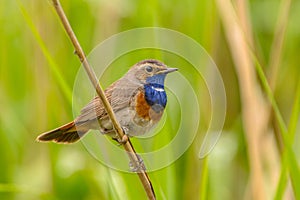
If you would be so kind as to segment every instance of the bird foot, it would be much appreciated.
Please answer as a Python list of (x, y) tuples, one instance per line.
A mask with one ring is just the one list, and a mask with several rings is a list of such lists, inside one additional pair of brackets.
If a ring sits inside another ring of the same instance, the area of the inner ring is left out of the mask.
[(142, 159), (137, 153), (136, 155), (138, 159), (138, 160), (134, 162), (132, 161), (129, 162), (129, 166), (131, 171), (134, 172), (138, 173), (137, 172), (145, 171), (146, 169), (146, 168)]
[(115, 138), (111, 138), (114, 140), (118, 142), (120, 144), (118, 145), (123, 145), (127, 143), (129, 140), (127, 133), (127, 128), (123, 127), (122, 128), (124, 134), (122, 138), (119, 138), (118, 136)]
[(117, 142), (121, 145), (123, 145), (127, 143), (128, 141), (128, 137), (126, 134), (124, 135), (123, 136), (120, 140), (120, 138), (117, 138)]

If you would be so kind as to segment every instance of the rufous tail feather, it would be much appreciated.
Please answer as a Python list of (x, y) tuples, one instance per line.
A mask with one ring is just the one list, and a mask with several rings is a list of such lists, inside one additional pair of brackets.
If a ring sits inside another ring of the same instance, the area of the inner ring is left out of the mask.
[(53, 130), (46, 132), (38, 136), (36, 140), (40, 142), (45, 142), (52, 141), (58, 143), (73, 143), (79, 140), (88, 130), (89, 129), (77, 130), (74, 122), (73, 121)]

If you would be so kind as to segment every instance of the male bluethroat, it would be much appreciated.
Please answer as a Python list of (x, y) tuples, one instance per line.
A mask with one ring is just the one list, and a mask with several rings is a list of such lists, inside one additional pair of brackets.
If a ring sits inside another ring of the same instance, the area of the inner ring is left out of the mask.
[[(137, 63), (121, 78), (112, 84), (105, 90), (105, 94), (113, 109), (118, 120), (126, 135), (131, 136), (141, 135), (146, 133), (158, 123), (161, 118), (167, 103), (167, 96), (164, 87), (165, 78), (168, 73), (176, 71), (178, 68), (169, 68), (159, 60), (149, 59)], [(77, 141), (87, 133), (91, 129), (100, 130), (101, 133), (110, 135), (114, 139), (119, 140), (117, 135), (101, 101), (97, 95), (94, 99), (81, 110), (81, 114), (73, 121), (51, 131), (42, 134), (38, 136), (37, 141), (52, 141), (58, 143), (72, 143)]]

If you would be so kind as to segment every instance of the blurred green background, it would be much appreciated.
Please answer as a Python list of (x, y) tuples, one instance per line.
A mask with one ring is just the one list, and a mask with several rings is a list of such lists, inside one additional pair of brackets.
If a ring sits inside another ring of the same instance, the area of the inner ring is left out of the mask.
[[(184, 155), (170, 166), (149, 174), (158, 199), (254, 199), (256, 194), (261, 199), (297, 199), (296, 185), (300, 185), (298, 162), (300, 153), (299, 144), (299, 130), (297, 126), (299, 110), (297, 106), (300, 98), (298, 94), (300, 39), (300, 1), (259, 0), (243, 1), (224, 1), (234, 9), (228, 15), (245, 16), (248, 20), (248, 29), (252, 34), (252, 50), (271, 84), (274, 95), (267, 95), (263, 86), (264, 80), (257, 76), (256, 81), (266, 103), (274, 96), (279, 108), (280, 114), (288, 128), (293, 137), (288, 140), (291, 150), (286, 153), (280, 126), (273, 114), (265, 124), (267, 129), (259, 135), (258, 154), (252, 154), (253, 143), (249, 141), (243, 115), (244, 105), (242, 96), (244, 81), (237, 70), (236, 58), (227, 33), (231, 26), (225, 20), (221, 10), (226, 8), (221, 1), (197, 0), (150, 1), (92, 0), (81, 1), (77, 0), (70, 1), (64, 0), (62, 5), (77, 36), (86, 53), (90, 52), (98, 43), (119, 32), (139, 27), (157, 26), (172, 29), (186, 34), (201, 44), (213, 58), (220, 70), (225, 86), (227, 98), (227, 114), (223, 132), (217, 145), (206, 159), (198, 159), (200, 141), (196, 139)], [(77, 71), (80, 66), (79, 59), (73, 54), (74, 50), (52, 6), (51, 1), (5, 0), (0, 8), (0, 145), (0, 199), (143, 199), (147, 199), (137, 175), (115, 171), (104, 166), (91, 157), (81, 143), (71, 145), (41, 144), (34, 141), (37, 135), (67, 122), (73, 119), (72, 111), (71, 92)], [(263, 188), (255, 194), (253, 187), (254, 177), (259, 177)], [(209, 121), (209, 112), (204, 103), (202, 114), (204, 121)], [(125, 69), (109, 77), (110, 82), (123, 75)], [(260, 166), (260, 175), (255, 174), (254, 166)], [(295, 175), (290, 183), (289, 171)], [(191, 76), (194, 72), (186, 70), (187, 76)], [(259, 155), (257, 165), (251, 165)], [(243, 17), (235, 17), (242, 21)], [(272, 69), (277, 64), (277, 70)], [(276, 77), (272, 79), (275, 70)]]

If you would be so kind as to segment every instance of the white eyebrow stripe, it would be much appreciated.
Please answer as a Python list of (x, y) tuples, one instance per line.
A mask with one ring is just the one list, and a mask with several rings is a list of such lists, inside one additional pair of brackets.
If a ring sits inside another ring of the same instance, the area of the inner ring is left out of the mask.
[(151, 86), (151, 88), (159, 92), (164, 92), (164, 89), (162, 88), (158, 88)]

